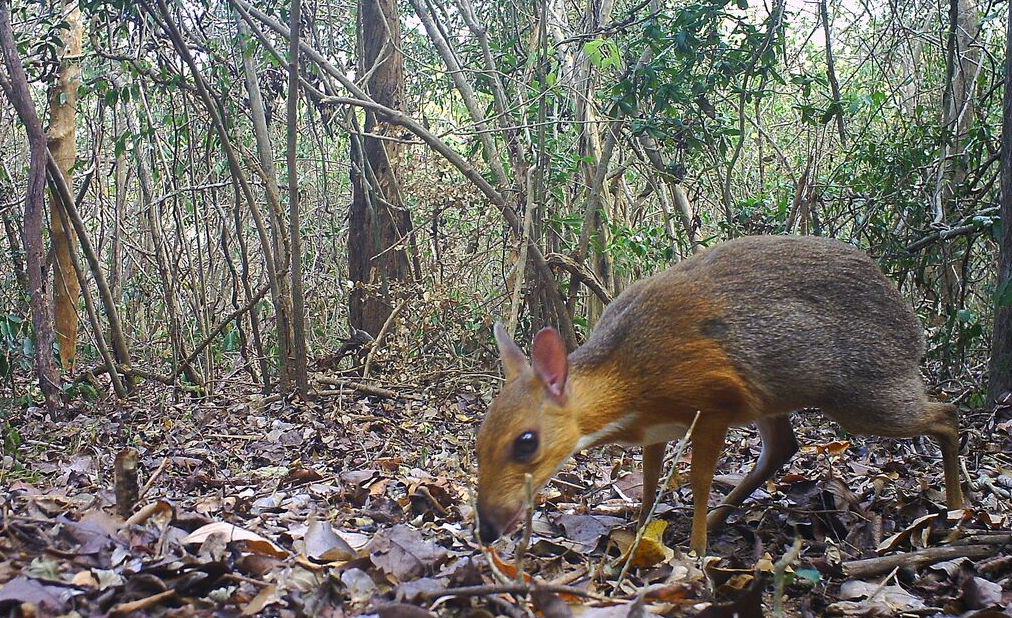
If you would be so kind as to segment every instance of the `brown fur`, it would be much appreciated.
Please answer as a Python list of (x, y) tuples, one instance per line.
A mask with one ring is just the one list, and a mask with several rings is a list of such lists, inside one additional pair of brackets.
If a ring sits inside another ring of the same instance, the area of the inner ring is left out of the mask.
[[(693, 550), (705, 551), (707, 494), (728, 427), (757, 422), (765, 449), (756, 468), (728, 498), (725, 507), (739, 503), (792, 456), (797, 447), (786, 413), (817, 406), (852, 433), (905, 437), (930, 434), (942, 445), (949, 507), (961, 506), (957, 461), (958, 431), (954, 405), (927, 402), (918, 369), (924, 346), (919, 322), (897, 290), (865, 254), (841, 242), (812, 237), (746, 237), (718, 245), (632, 286), (611, 303), (585, 345), (569, 355), (564, 397), (553, 397), (544, 386), (548, 378), (526, 364), (517, 349), (512, 352), (512, 368), (479, 433), (479, 511), (491, 534), (498, 535), (523, 507), (524, 475), (529, 472), (536, 489), (544, 485), (583, 439), (601, 443), (650, 444), (678, 436), (656, 435), (663, 425), (688, 426), (698, 411), (700, 415), (693, 437), (692, 487), (694, 491)], [(524, 431), (538, 432), (542, 445), (534, 461), (522, 465), (512, 460), (512, 441)], [(719, 524), (730, 511), (724, 507), (711, 513), (710, 525)], [(645, 507), (652, 503), (653, 491), (645, 491)]]

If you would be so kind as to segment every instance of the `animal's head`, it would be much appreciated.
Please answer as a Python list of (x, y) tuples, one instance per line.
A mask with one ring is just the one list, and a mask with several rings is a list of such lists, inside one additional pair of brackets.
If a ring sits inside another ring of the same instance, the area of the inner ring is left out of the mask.
[(530, 363), (501, 323), (496, 323), (495, 336), (504, 370), (505, 385), (490, 407), (478, 434), (477, 445), (479, 468), (478, 493), (479, 536), (483, 542), (490, 543), (498, 538), (518, 520), (524, 509), (527, 491), (525, 475), (530, 474), (533, 491), (540, 490), (574, 451), (580, 436), (575, 416), (571, 408), (568, 384), (569, 365), (565, 346), (558, 332), (550, 328), (540, 331), (534, 338)]

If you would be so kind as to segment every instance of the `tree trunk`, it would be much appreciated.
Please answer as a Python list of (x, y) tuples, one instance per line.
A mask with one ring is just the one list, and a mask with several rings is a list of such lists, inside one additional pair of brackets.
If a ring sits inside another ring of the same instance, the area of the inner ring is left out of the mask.
[[(48, 129), (49, 147), (65, 178), (72, 183), (71, 171), (77, 160), (76, 130), (78, 89), (81, 81), (82, 20), (78, 2), (63, 2), (62, 11), (69, 28), (65, 31), (63, 55), (57, 83), (50, 89), (50, 124)], [(55, 258), (53, 271), (54, 322), (63, 370), (73, 373), (75, 367), (79, 324), (78, 306), (82, 292), (73, 266), (77, 250), (77, 244), (73, 228), (64, 228), (65, 213), (61, 216), (62, 200), (50, 192), (50, 224), (52, 248)]]
[[(964, 152), (974, 118), (974, 90), (981, 66), (980, 49), (976, 45), (979, 34), (979, 18), (974, 0), (950, 0), (948, 46), (946, 64), (946, 79), (942, 102), (943, 141), (933, 197), (934, 222), (936, 226), (945, 224), (946, 220), (958, 215), (958, 200), (961, 186), (967, 176), (968, 162)], [(939, 243), (940, 261), (938, 278), (941, 282), (942, 311), (947, 319), (949, 329), (956, 328), (955, 315), (961, 304), (959, 289), (961, 285), (958, 273), (958, 257), (952, 243)], [(954, 359), (955, 346), (945, 346), (942, 350), (944, 368), (947, 372)]]
[[(288, 273), (290, 269), (290, 244), (282, 210), (278, 177), (262, 94), (252, 55), (242, 53), (245, 81), (250, 101), (250, 113), (257, 145), (257, 151), (269, 208), (273, 256), (279, 276), (277, 281), (279, 301), (277, 316), (279, 369), (279, 380), (282, 390), (287, 390), (290, 386), (291, 345), (292, 341), (291, 324), (292, 299)], [(240, 36), (249, 37), (249, 25), (240, 18), (238, 22)], [(264, 372), (265, 385), (269, 382)], [(267, 370), (264, 364), (262, 372)]]
[[(125, 152), (116, 151), (113, 167), (113, 173), (115, 192), (112, 217), (112, 226), (108, 259), (109, 281), (110, 290), (114, 301), (119, 304), (122, 300), (122, 282), (124, 278), (123, 247), (122, 236), (124, 216), (126, 208), (128, 187), (127, 182), (127, 176), (128, 164)], [(116, 140), (121, 137), (121, 133), (118, 129), (119, 123), (118, 118), (114, 123)], [(114, 106), (111, 110), (115, 117), (116, 111)]]
[(979, 16), (974, 0), (952, 0), (950, 7), (950, 29), (947, 58), (947, 80), (943, 97), (942, 122), (949, 139), (944, 147), (935, 199), (936, 224), (944, 219), (946, 210), (967, 173), (967, 161), (963, 152), (973, 123), (974, 113), (974, 93), (981, 66), (981, 51), (977, 45), (979, 36)]
[[(9, 247), (15, 278), (22, 290), (28, 290), (29, 284), (21, 252), (21, 235), (19, 227), (11, 216), (11, 211), (6, 210), (0, 215)], [(10, 197), (13, 197), (13, 190), (14, 184), (10, 174), (3, 162), (0, 163), (0, 187), (7, 186), (11, 188)], [(0, 197), (6, 201), (8, 195), (4, 192)]]
[(990, 384), (989, 393), (991, 401), (997, 401), (1012, 392), (1012, 4), (1007, 27), (1002, 135), (1001, 142), (1001, 167), (1000, 194), (1002, 227), (997, 286), (998, 291), (990, 370)]
[(25, 127), (30, 145), (30, 166), (28, 188), (25, 202), (23, 239), (33, 323), (37, 340), (36, 367), (40, 386), (50, 412), (55, 414), (60, 408), (61, 383), (59, 374), (53, 362), (52, 349), (55, 340), (50, 302), (45, 289), (42, 270), (44, 255), (43, 229), (47, 152), (46, 136), (32, 100), (25, 72), (19, 56), (11, 27), (9, 5), (4, 1), (0, 1), (0, 49), (10, 82), (2, 81), (4, 91)]
[[(239, 155), (226, 127), (225, 119), (218, 110), (224, 108), (212, 96), (210, 89), (181, 33), (164, 0), (155, 0), (154, 6), (147, 0), (140, 2), (152, 16), (160, 20), (163, 28), (178, 53), (192, 74), (197, 94), (209, 114), (211, 123), (224, 151), (232, 178), (248, 205), (260, 242), (266, 277), (270, 286), (272, 302), (277, 315), (284, 311), (278, 284), (281, 276), (276, 266), (269, 236), (268, 227), (264, 220), (243, 167), (240, 162)], [(288, 331), (278, 324), (278, 338), (287, 337)]]
[[(351, 177), (353, 186), (348, 247), (349, 275), (354, 285), (350, 300), (350, 325), (376, 337), (393, 310), (398, 284), (411, 281), (413, 274), (407, 248), (412, 225), (409, 212), (403, 207), (396, 174), (401, 146), (395, 142), (362, 135), (353, 140)], [(359, 0), (359, 35), (360, 67), (362, 74), (370, 74), (366, 91), (376, 103), (398, 111), (403, 111), (404, 81), (404, 59), (401, 50), (401, 31), (396, 0)], [(373, 111), (366, 111), (364, 130), (366, 134), (391, 134), (393, 125)]]
[(305, 400), (309, 395), (309, 390), (305, 328), (305, 302), (302, 271), (302, 252), (297, 165), (297, 147), (299, 84), (298, 72), (299, 64), (299, 38), (301, 15), (301, 0), (293, 0), (291, 9), (290, 40), (290, 56), (287, 113), (288, 118), (287, 155), (289, 194), (289, 234), (291, 245), (291, 283), (292, 317), (291, 366), (299, 393)]
[[(186, 356), (181, 320), (182, 312), (179, 306), (176, 288), (176, 274), (172, 266), (172, 262), (167, 254), (160, 205), (154, 197), (155, 186), (152, 171), (149, 165), (150, 158), (147, 139), (142, 132), (142, 128), (137, 113), (128, 105), (124, 105), (128, 126), (134, 140), (134, 155), (141, 192), (141, 202), (149, 228), (155, 261), (161, 282), (166, 314), (168, 321), (167, 329), (173, 353), (173, 368), (174, 372)], [(182, 367), (191, 384), (202, 386), (204, 381), (192, 365), (186, 364)]]
[(841, 91), (835, 68), (835, 62), (831, 43), (832, 39), (827, 6), (828, 0), (820, 0), (819, 8), (825, 39), (825, 47), (827, 75), (830, 84), (833, 101), (836, 107), (834, 116), (835, 116), (841, 146), (846, 147), (847, 141), (843, 115)]

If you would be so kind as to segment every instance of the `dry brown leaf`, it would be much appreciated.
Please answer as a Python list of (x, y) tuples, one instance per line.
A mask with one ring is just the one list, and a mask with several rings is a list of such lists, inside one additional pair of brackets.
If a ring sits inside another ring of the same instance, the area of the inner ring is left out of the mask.
[(220, 534), (224, 536), (227, 542), (242, 542), (247, 550), (254, 553), (277, 558), (283, 558), (288, 557), (289, 553), (271, 541), (254, 532), (239, 527), (227, 522), (216, 522), (200, 527), (182, 540), (182, 544), (201, 544), (213, 535)]
[[(502, 559), (494, 547), (489, 547), (487, 551), (490, 558), (495, 567), (504, 575), (511, 580), (516, 580), (518, 576), (518, 571), (514, 562), (507, 562)], [(524, 575), (524, 582), (528, 584), (534, 583), (534, 578), (525, 572)]]
[(98, 581), (88, 569), (75, 574), (71, 581), (72, 584), (76, 586), (97, 589), (99, 584)]
[(304, 552), (310, 559), (320, 562), (331, 562), (352, 560), (356, 555), (355, 550), (342, 538), (336, 534), (329, 521), (321, 521), (315, 518), (311, 518), (304, 538)]
[(265, 608), (277, 602), (280, 598), (276, 584), (270, 584), (264, 588), (242, 608), (241, 615), (246, 616), (251, 616), (260, 614)]

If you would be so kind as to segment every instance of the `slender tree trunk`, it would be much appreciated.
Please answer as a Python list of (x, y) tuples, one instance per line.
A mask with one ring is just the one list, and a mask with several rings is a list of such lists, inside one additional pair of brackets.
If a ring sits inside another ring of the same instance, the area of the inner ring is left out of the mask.
[[(108, 263), (110, 289), (114, 302), (119, 303), (122, 299), (122, 285), (124, 270), (122, 245), (122, 226), (126, 204), (126, 198), (128, 189), (127, 176), (127, 161), (125, 152), (117, 152), (113, 166), (115, 194), (113, 202), (112, 225)], [(121, 135), (116, 121), (117, 129), (115, 133), (117, 140)], [(114, 107), (112, 111), (115, 118), (116, 112)]]
[[(9, 246), (12, 263), (16, 280), (22, 289), (27, 290), (29, 286), (22, 254), (20, 235), (18, 226), (10, 215), (10, 211), (5, 210), (1, 216), (5, 232)], [(0, 164), (0, 178), (6, 184), (13, 188), (14, 184), (9, 172), (1, 161)]]
[[(350, 326), (377, 336), (393, 310), (398, 284), (411, 281), (413, 276), (406, 246), (412, 225), (409, 212), (403, 208), (396, 173), (401, 148), (397, 143), (364, 135), (357, 140), (361, 147), (352, 151), (352, 169), (353, 199), (351, 207), (348, 251), (350, 278), (354, 284), (350, 300)], [(404, 80), (404, 59), (401, 50), (401, 28), (396, 0), (359, 0), (359, 41), (362, 73), (370, 73), (366, 90), (375, 103), (403, 112)], [(365, 134), (383, 134), (389, 132), (391, 125), (374, 111), (367, 110), (365, 121)]]
[[(139, 120), (134, 110), (125, 105), (128, 126), (134, 138), (134, 152), (141, 192), (141, 199), (149, 228), (156, 266), (162, 282), (163, 294), (168, 321), (168, 330), (174, 359), (173, 368), (174, 372), (182, 361), (187, 357), (183, 340), (182, 326), (180, 322), (181, 311), (179, 307), (174, 273), (167, 252), (160, 207), (154, 200), (154, 181), (149, 164), (149, 156), (147, 138), (142, 134)], [(203, 381), (192, 365), (185, 365), (184, 371), (187, 378), (193, 385), (203, 385)]]
[(979, 35), (979, 17), (977, 8), (973, 0), (951, 0), (945, 87), (942, 104), (942, 121), (946, 140), (942, 148), (934, 198), (935, 223), (943, 222), (959, 187), (963, 182), (967, 173), (967, 161), (963, 152), (973, 124), (974, 112), (974, 93), (981, 66), (981, 51), (977, 46)]
[(301, 0), (292, 0), (290, 30), (290, 56), (287, 113), (288, 118), (287, 153), (289, 195), (289, 235), (291, 243), (291, 256), (292, 330), (292, 367), (298, 391), (303, 398), (308, 397), (309, 391), (305, 329), (305, 302), (303, 285), (301, 237), (297, 158), (298, 106), (300, 93), (298, 72), (299, 66), (299, 36), (301, 24)]
[(997, 285), (998, 293), (990, 369), (990, 385), (989, 392), (991, 401), (998, 401), (1012, 392), (1012, 5), (1011, 3), (1007, 29), (1001, 151), (1001, 162), (1000, 197), (1003, 234), (1000, 247)]
[[(350, 93), (351, 97), (329, 97), (330, 102), (351, 105), (365, 109), (370, 114), (381, 114), (388, 124), (399, 126), (417, 136), (455, 168), (499, 210), (517, 239), (523, 238), (523, 221), (513, 199), (506, 196), (485, 179), (477, 169), (445, 142), (416, 120), (398, 110), (379, 103), (369, 94), (364, 91), (341, 70), (303, 40), (300, 44), (302, 52), (329, 77)], [(506, 107), (508, 103), (485, 35), (467, 1), (459, 0), (468, 24), (479, 38), (485, 59), (489, 64), (489, 78), (493, 85), (497, 109), (507, 110), (496, 115), (504, 133), (513, 136), (509, 140), (510, 152), (517, 170), (526, 169), (526, 165), (516, 165), (524, 160), (517, 128), (508, 126), (511, 116)], [(570, 348), (577, 347), (572, 318), (565, 309), (565, 300), (555, 285), (550, 290), (551, 307), (560, 316), (558, 325), (560, 332)], [(239, 8), (247, 20), (259, 22), (284, 37), (289, 37), (289, 28), (244, 0), (229, 0), (230, 4)], [(555, 283), (555, 279), (541, 248), (533, 238), (528, 238), (528, 255), (536, 273), (541, 279)], [(358, 132), (352, 136), (352, 156), (362, 158), (358, 151)], [(351, 172), (354, 179), (360, 167), (354, 158)], [(349, 256), (357, 260), (356, 253), (351, 250), (353, 244), (349, 238)], [(518, 171), (514, 174), (523, 179), (523, 175)], [(350, 238), (356, 227), (351, 225)], [(352, 262), (350, 270), (356, 267)]]
[(10, 10), (7, 0), (0, 0), (0, 46), (9, 82), (3, 81), (3, 89), (26, 129), (30, 147), (30, 166), (28, 187), (25, 204), (23, 241), (26, 257), (26, 264), (33, 323), (37, 342), (36, 365), (40, 387), (45, 397), (47, 409), (54, 414), (60, 409), (61, 379), (54, 363), (52, 352), (55, 339), (50, 302), (45, 289), (42, 268), (44, 257), (43, 224), (46, 176), (47, 148), (46, 136), (30, 94), (26, 75), (19, 56), (11, 27)]
[[(72, 261), (72, 267), (80, 288), (85, 306), (94, 335), (95, 345), (106, 364), (106, 369), (114, 390), (118, 397), (125, 398), (128, 394), (127, 389), (120, 377), (113, 354), (106, 340), (94, 301), (87, 286), (87, 281), (85, 272), (79, 261), (76, 253), (72, 252), (68, 256)], [(59, 200), (61, 207), (54, 210), (61, 219), (61, 224), (65, 229), (72, 230), (73, 228), (69, 220), (67, 209), (62, 207), (63, 199), (58, 190), (52, 190), (54, 201)]]
[[(974, 116), (974, 90), (980, 67), (980, 50), (976, 45), (979, 33), (977, 8), (972, 0), (951, 0), (949, 14), (949, 33), (947, 45), (945, 89), (943, 93), (941, 119), (943, 131), (943, 140), (932, 199), (934, 215), (933, 223), (937, 226), (945, 225), (946, 220), (958, 215), (958, 198), (967, 173), (967, 159), (964, 153)], [(952, 331), (958, 327), (955, 319), (956, 313), (961, 306), (957, 248), (952, 243), (944, 242), (937, 245), (941, 258), (937, 267), (937, 278), (941, 283), (942, 311), (946, 318), (951, 337), (957, 336)], [(942, 351), (944, 367), (947, 372), (954, 361), (955, 346), (943, 346)]]
[[(64, 224), (72, 227), (80, 244), (82, 252), (88, 263), (98, 291), (103, 303), (108, 321), (112, 348), (118, 362), (127, 367), (131, 364), (130, 356), (117, 308), (103, 273), (97, 254), (91, 243), (84, 223), (76, 206), (76, 199), (67, 181), (52, 154), (47, 152), (47, 167), (51, 188), (60, 200), (66, 217)], [(134, 382), (130, 381), (128, 385), (132, 388)]]
[[(288, 274), (290, 267), (290, 244), (282, 210), (279, 183), (261, 89), (252, 56), (244, 52), (243, 61), (246, 86), (250, 101), (250, 110), (257, 146), (257, 151), (269, 208), (272, 240), (272, 249), (278, 274), (278, 292), (280, 304), (277, 315), (278, 331), (288, 335), (278, 337), (279, 355), (279, 380), (283, 391), (290, 387), (289, 369), (291, 353), (289, 349), (293, 336), (291, 332), (291, 291)], [(249, 25), (241, 18), (237, 20), (241, 37), (249, 37)]]
[[(80, 9), (76, 1), (62, 3), (62, 14), (69, 28), (64, 31), (64, 46), (57, 83), (50, 89), (49, 98), (50, 103), (49, 148), (68, 183), (72, 180), (72, 171), (77, 159), (76, 132), (78, 90), (81, 80), (82, 21)], [(73, 228), (64, 228), (61, 212), (62, 202), (56, 195), (50, 194), (50, 220), (51, 240), (55, 261), (52, 271), (53, 279), (54, 325), (58, 341), (61, 361), (64, 370), (72, 373), (75, 369), (79, 324), (78, 306), (82, 292), (73, 265), (76, 258), (77, 244)]]
[[(277, 315), (284, 311), (278, 285), (280, 278), (271, 249), (268, 227), (263, 218), (248, 179), (240, 162), (239, 155), (233, 143), (225, 124), (225, 120), (219, 112), (220, 107), (212, 97), (210, 89), (181, 33), (172, 17), (164, 0), (154, 0), (154, 5), (148, 0), (140, 2), (152, 16), (160, 20), (166, 34), (170, 39), (177, 52), (189, 69), (193, 77), (196, 90), (210, 117), (211, 123), (220, 140), (233, 180), (237, 184), (253, 218), (261, 246), (266, 276), (271, 290), (272, 304)], [(279, 325), (278, 338), (287, 337), (289, 333)]]
[(832, 49), (832, 40), (828, 12), (828, 0), (820, 0), (819, 5), (825, 40), (825, 47), (827, 74), (832, 96), (836, 109), (835, 117), (841, 146), (846, 147), (847, 141), (843, 116), (841, 91), (835, 68), (835, 61)]

